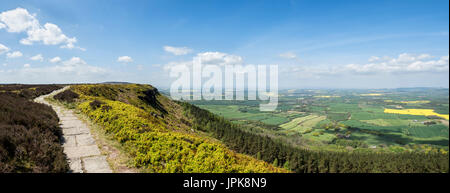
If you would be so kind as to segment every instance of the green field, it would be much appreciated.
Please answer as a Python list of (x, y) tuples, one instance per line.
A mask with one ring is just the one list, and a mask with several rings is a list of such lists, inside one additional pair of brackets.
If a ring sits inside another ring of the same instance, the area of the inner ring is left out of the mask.
[(281, 128), (289, 130), (294, 130), (299, 132), (302, 133), (309, 129), (311, 129), (319, 122), (326, 119), (326, 117), (324, 116), (312, 115), (308, 115), (308, 116), (296, 118), (289, 122), (284, 124), (280, 125)]
[[(448, 121), (438, 117), (432, 117), (413, 115), (385, 113), (384, 108), (397, 109), (432, 109), (439, 114), (448, 114), (449, 110), (448, 98), (449, 94), (448, 89), (437, 89), (420, 88), (416, 89), (352, 90), (308, 90), (280, 91), (280, 97), (277, 110), (272, 112), (259, 112), (259, 101), (193, 101), (192, 103), (217, 114), (241, 124), (248, 125), (252, 128), (262, 127), (264, 132), (271, 136), (276, 136), (284, 138), (312, 149), (334, 149), (338, 151), (342, 150), (336, 141), (343, 140), (352, 141), (366, 148), (370, 147), (378, 149), (382, 147), (387, 150), (411, 149), (411, 145), (429, 145), (435, 148), (442, 148), (448, 150), (449, 132)], [(326, 96), (340, 96), (338, 97), (324, 97)]]
[(244, 109), (240, 106), (234, 105), (197, 105), (200, 107), (210, 111), (214, 113), (225, 117), (232, 120), (242, 120), (259, 121), (269, 125), (279, 125), (286, 122), (290, 121), (290, 117), (297, 117), (301, 114), (295, 114), (284, 112), (276, 113), (268, 112), (270, 113), (265, 112), (261, 112), (256, 108), (248, 107)]

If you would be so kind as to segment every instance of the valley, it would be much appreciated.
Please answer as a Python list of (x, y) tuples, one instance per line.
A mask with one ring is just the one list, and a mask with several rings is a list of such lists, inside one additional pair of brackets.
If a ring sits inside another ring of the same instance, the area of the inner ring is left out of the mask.
[(277, 111), (271, 112), (260, 112), (257, 105), (260, 101), (191, 101), (191, 103), (224, 117), (238, 124), (249, 125), (259, 128), (262, 132), (296, 142), (302, 146), (306, 146), (310, 149), (325, 149), (335, 151), (380, 151), (395, 152), (416, 151), (423, 152), (430, 151), (448, 153), (449, 130), (448, 125), (448, 89), (418, 88), (406, 89), (351, 90), (321, 90), (293, 89), (280, 91), (279, 105)]

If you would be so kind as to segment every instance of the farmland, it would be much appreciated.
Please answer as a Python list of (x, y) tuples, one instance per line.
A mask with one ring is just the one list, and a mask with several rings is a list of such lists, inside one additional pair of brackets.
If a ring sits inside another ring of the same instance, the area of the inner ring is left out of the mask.
[[(449, 112), (448, 103), (448, 89), (428, 88), (409, 88), (405, 89), (335, 90), (293, 89), (280, 91), (278, 109), (272, 112), (260, 112), (258, 108), (259, 101), (190, 101), (192, 103), (235, 122), (261, 129), (258, 131), (281, 138), (309, 149), (324, 149), (336, 151), (400, 151), (438, 151), (446, 153), (448, 149), (449, 137), (448, 116)], [(350, 143), (355, 145), (349, 148)]]
[(449, 119), (449, 115), (440, 114), (433, 111), (435, 110), (431, 109), (399, 109), (401, 110), (393, 109), (385, 109), (384, 112), (387, 113), (400, 114), (415, 115), (432, 116), (442, 117), (443, 118), (447, 120)]

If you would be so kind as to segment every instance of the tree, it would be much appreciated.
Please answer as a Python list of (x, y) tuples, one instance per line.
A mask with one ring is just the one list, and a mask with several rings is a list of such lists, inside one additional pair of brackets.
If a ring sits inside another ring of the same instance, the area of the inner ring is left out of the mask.
[(277, 167), (278, 165), (278, 159), (276, 157), (273, 163), (273, 166)]
[(288, 170), (289, 170), (290, 167), (289, 160), (288, 160), (284, 163), (283, 168), (284, 168)]

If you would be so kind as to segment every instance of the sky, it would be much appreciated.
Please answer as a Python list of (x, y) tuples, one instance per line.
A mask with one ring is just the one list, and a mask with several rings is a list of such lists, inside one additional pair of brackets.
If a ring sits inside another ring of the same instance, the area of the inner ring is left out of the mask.
[(231, 0), (162, 0), (158, 1), (92, 0), (25, 0), (5, 1), (0, 2), (0, 83), (83, 83), (113, 81), (121, 81), (150, 84), (166, 89), (175, 79), (169, 76), (171, 67), (181, 64), (189, 65), (194, 57), (201, 57), (220, 64), (234, 62), (244, 65), (279, 65), (279, 88), (387, 88), (410, 87), (449, 87), (449, 1), (445, 0), (304, 0), (249, 0), (245, 1)]

